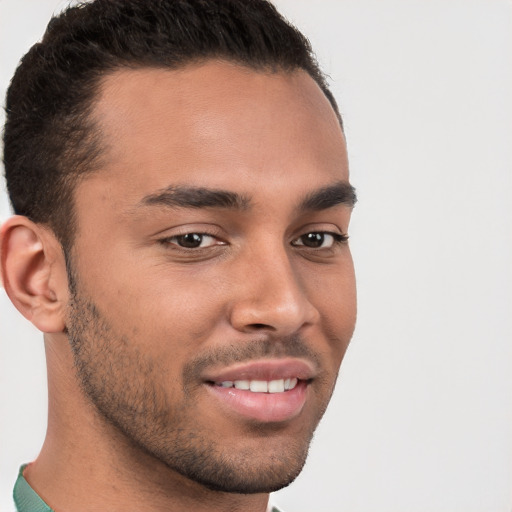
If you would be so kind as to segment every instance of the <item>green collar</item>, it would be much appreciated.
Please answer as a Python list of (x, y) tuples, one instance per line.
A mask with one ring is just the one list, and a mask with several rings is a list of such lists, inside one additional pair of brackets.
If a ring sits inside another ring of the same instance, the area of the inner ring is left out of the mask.
[(17, 480), (14, 487), (13, 496), (17, 512), (54, 512), (37, 494), (31, 487), (23, 476), (23, 472), (27, 464), (21, 466)]

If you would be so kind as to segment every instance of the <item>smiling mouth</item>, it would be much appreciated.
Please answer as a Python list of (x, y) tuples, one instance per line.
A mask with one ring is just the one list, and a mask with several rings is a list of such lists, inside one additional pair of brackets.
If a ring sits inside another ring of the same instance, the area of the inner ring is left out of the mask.
[(287, 379), (265, 380), (242, 380), (215, 382), (211, 383), (217, 387), (226, 388), (233, 388), (246, 391), (250, 391), (254, 393), (281, 393), (292, 390), (297, 386), (299, 379), (297, 378), (285, 378)]
[(318, 375), (318, 370), (315, 364), (308, 359), (291, 358), (262, 359), (239, 363), (222, 368), (204, 372), (201, 379), (205, 385), (210, 395), (214, 399), (215, 407), (219, 414), (239, 420), (262, 423), (278, 423), (288, 422), (298, 417), (309, 399), (313, 400), (313, 394), (309, 390), (310, 386)]

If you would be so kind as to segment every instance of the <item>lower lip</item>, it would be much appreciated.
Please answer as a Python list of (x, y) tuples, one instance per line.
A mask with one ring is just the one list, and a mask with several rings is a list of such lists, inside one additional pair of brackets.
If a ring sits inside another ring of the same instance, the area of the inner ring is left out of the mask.
[(305, 405), (308, 385), (306, 381), (299, 381), (294, 389), (279, 393), (257, 393), (245, 390), (241, 390), (234, 388), (225, 388), (214, 385), (207, 385), (208, 389), (220, 402), (222, 407), (231, 412), (250, 420), (267, 423), (288, 421), (299, 415)]

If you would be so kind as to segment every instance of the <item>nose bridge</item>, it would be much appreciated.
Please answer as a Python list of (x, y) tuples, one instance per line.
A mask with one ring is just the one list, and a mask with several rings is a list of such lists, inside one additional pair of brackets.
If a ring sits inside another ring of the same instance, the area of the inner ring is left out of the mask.
[(244, 264), (246, 271), (240, 275), (240, 289), (232, 308), (231, 320), (234, 327), (242, 331), (252, 331), (256, 329), (268, 329), (283, 335), (291, 334), (297, 331), (305, 324), (313, 322), (317, 313), (313, 305), (309, 302), (306, 291), (297, 270), (294, 266), (291, 257), (284, 244), (275, 243), (271, 245), (265, 243), (265, 247), (256, 249), (247, 254)]

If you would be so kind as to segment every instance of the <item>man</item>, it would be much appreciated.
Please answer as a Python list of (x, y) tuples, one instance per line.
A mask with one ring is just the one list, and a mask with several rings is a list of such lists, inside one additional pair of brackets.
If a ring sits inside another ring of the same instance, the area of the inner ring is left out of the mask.
[(270, 4), (262, 0), (99, 0), (70, 9), (51, 22), (43, 39), (24, 57), (7, 94), (4, 145), (5, 174), (15, 214), (2, 228), (2, 279), (11, 301), (44, 335), (48, 369), (49, 415), (47, 436), (38, 459), (22, 467), (13, 494), (18, 510), (266, 511), (269, 493), (290, 484), (303, 468), (312, 434), (326, 407), (356, 320), (355, 281), (347, 234), (355, 193), (349, 182), (346, 148), (339, 111), (304, 37), (284, 21)]

